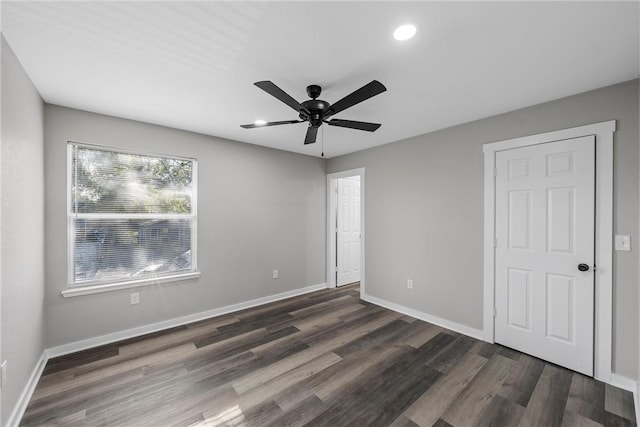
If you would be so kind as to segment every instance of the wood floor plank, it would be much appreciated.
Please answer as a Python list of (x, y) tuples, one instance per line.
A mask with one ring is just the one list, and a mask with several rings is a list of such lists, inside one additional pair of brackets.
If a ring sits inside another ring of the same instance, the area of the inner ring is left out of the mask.
[(195, 340), (207, 334), (211, 331), (218, 330), (216, 327), (238, 322), (238, 320), (233, 318), (228, 318), (223, 321), (201, 325), (196, 327), (186, 327), (177, 329), (169, 333), (155, 336), (151, 336), (132, 342), (120, 343), (119, 350), (119, 355), (133, 355), (138, 357), (141, 355), (146, 354), (189, 342)]
[(259, 337), (251, 333), (251, 336), (240, 335), (244, 339), (236, 339), (232, 344), (231, 340), (227, 340), (220, 342), (219, 348), (214, 355), (210, 355), (211, 358), (223, 359), (235, 354), (241, 353), (245, 351), (253, 349), (255, 346), (270, 342), (286, 336), (294, 334), (300, 331), (293, 326), (289, 326), (270, 333), (267, 329), (262, 333), (258, 332)]
[(310, 377), (298, 384), (280, 393), (275, 399), (282, 408), (286, 410), (296, 406), (303, 400), (313, 394), (326, 402), (330, 401), (333, 396), (339, 396), (342, 389), (362, 375), (366, 377), (365, 371), (371, 369), (373, 373), (379, 371), (411, 350), (409, 347), (390, 347), (377, 350), (367, 357), (355, 354), (347, 357), (326, 369)]
[(502, 356), (507, 357), (515, 361), (517, 361), (520, 357), (522, 353), (519, 352), (510, 348), (499, 345), (497, 345), (497, 348), (496, 353), (501, 355)]
[(345, 294), (351, 295), (360, 298), (360, 291), (359, 284), (353, 284), (325, 290), (308, 294), (308, 299), (316, 303), (321, 302), (344, 295)]
[(247, 410), (243, 411), (244, 419), (244, 425), (251, 426), (264, 426), (281, 416), (284, 412), (272, 399), (259, 405), (254, 406)]
[(82, 351), (65, 356), (57, 357), (49, 360), (43, 372), (43, 376), (45, 376), (61, 371), (76, 367), (80, 364), (83, 364), (116, 356), (119, 354), (119, 345), (115, 344), (112, 344)]
[(236, 406), (234, 403), (236, 395), (232, 388), (228, 386), (224, 386), (209, 390), (194, 392), (190, 390), (172, 393), (159, 393), (151, 398), (146, 398), (141, 402), (134, 406), (135, 412), (124, 417), (118, 412), (115, 425), (121, 425), (125, 423), (132, 426), (157, 426), (174, 425), (186, 416), (194, 416), (208, 410), (222, 410)]
[(519, 425), (522, 426), (534, 426), (545, 425), (551, 427), (561, 425), (564, 414), (573, 375), (570, 371), (551, 364), (546, 364), (540, 377)]
[(390, 427), (419, 427), (419, 425), (410, 419), (403, 415), (399, 417), (391, 423)]
[(334, 352), (340, 356), (344, 357), (357, 352), (361, 352), (366, 349), (371, 347), (384, 340), (389, 340), (407, 330), (411, 329), (412, 325), (405, 322), (399, 319), (396, 319), (377, 329), (348, 342), (336, 348)]
[(607, 384), (605, 387), (605, 403), (604, 407), (606, 411), (619, 416), (630, 421), (635, 422), (635, 413), (633, 410), (633, 394), (630, 392)]
[(246, 336), (261, 330), (266, 330), (266, 328), (275, 324), (293, 319), (293, 317), (287, 313), (282, 313), (270, 319), (268, 318), (260, 318), (256, 320), (236, 322), (222, 326), (216, 329), (216, 331), (208, 336), (194, 342), (197, 348), (199, 348), (224, 341), (228, 341), (236, 338), (240, 336)]
[(458, 397), (447, 409), (441, 418), (445, 421), (453, 425), (475, 425), (479, 423), (481, 415), (502, 386), (503, 383), (511, 371), (515, 363), (512, 359), (503, 356), (499, 354), (495, 354), (482, 368), (469, 384), (469, 386), (462, 391)]
[(456, 365), (459, 359), (469, 352), (469, 351), (477, 341), (473, 338), (462, 335), (460, 335), (453, 341), (451, 345), (446, 348), (439, 354), (428, 362), (427, 365), (442, 373), (446, 373)]
[(250, 408), (259, 404), (268, 398), (272, 398), (285, 390), (306, 379), (326, 369), (342, 360), (341, 357), (332, 352), (321, 355), (309, 362), (288, 371), (264, 383), (257, 387), (249, 389), (244, 393), (238, 396), (239, 405), (243, 408)]
[(351, 340), (356, 339), (400, 317), (400, 313), (395, 313), (385, 310), (365, 310), (362, 315), (351, 317), (354, 313), (359, 314), (360, 312), (350, 313), (344, 317), (349, 317), (348, 320), (340, 319), (344, 322), (337, 326), (329, 328), (325, 330), (319, 330), (305, 338), (302, 341), (310, 345), (315, 345), (319, 343), (334, 342), (336, 346), (345, 344)]
[(205, 329), (182, 327), (180, 328), (173, 328), (163, 333), (163, 331), (145, 335), (146, 338), (138, 338), (121, 341), (113, 345), (119, 345), (118, 354), (114, 356), (106, 358), (102, 358), (94, 361), (86, 360), (80, 365), (71, 367), (65, 371), (58, 372), (52, 375), (48, 375), (43, 378), (55, 382), (57, 381), (56, 375), (60, 375), (74, 377), (82, 376), (95, 371), (103, 369), (129, 361), (176, 347), (183, 345), (191, 345), (196, 340), (204, 334), (208, 334)]
[(182, 358), (185, 354), (196, 350), (194, 345), (190, 343), (146, 356), (141, 358), (130, 360), (117, 365), (110, 366), (104, 369), (92, 372), (86, 375), (75, 377), (61, 384), (52, 384), (41, 387), (37, 387), (33, 395), (32, 400), (36, 401), (41, 398), (54, 394), (59, 394), (83, 385), (92, 384), (100, 385), (103, 381), (104, 377), (114, 375), (137, 368), (153, 364), (157, 362), (161, 363)]
[[(310, 422), (309, 426), (330, 426), (351, 424), (356, 425), (387, 425), (401, 414), (416, 398), (436, 381), (440, 373), (416, 361), (421, 361), (420, 354), (414, 350), (409, 353), (407, 358), (401, 358), (384, 370), (367, 375), (360, 380), (350, 383), (343, 393), (328, 401), (329, 408)], [(408, 365), (414, 366), (416, 371), (406, 369)]]
[(518, 359), (510, 374), (505, 380), (498, 394), (524, 407), (526, 407), (542, 373), (545, 363), (539, 359), (523, 354)]
[[(235, 381), (251, 375), (259, 376), (263, 373), (264, 381), (255, 385), (258, 385), (287, 371), (287, 369), (281, 370), (277, 373), (266, 374), (272, 365), (279, 363), (283, 360), (310, 349), (305, 343), (298, 343), (294, 345), (279, 349), (277, 352), (252, 357), (245, 362), (232, 367), (221, 372), (202, 377), (193, 384), (196, 386), (205, 389), (217, 387), (228, 382), (231, 387)], [(248, 390), (248, 388), (242, 391)]]
[(296, 407), (287, 411), (280, 416), (274, 419), (266, 425), (276, 427), (303, 426), (308, 424), (312, 420), (327, 409), (327, 405), (317, 397), (313, 395), (311, 395)]
[(471, 352), (475, 353), (487, 359), (491, 358), (495, 354), (499, 347), (497, 345), (485, 342), (477, 342), (475, 346), (471, 350)]
[(570, 410), (566, 410), (564, 414), (561, 426), (564, 427), (574, 426), (589, 427), (603, 427), (603, 424), (596, 422), (591, 419), (584, 417), (577, 413)]
[(332, 324), (341, 323), (340, 316), (364, 309), (364, 305), (357, 303), (355, 304), (349, 304), (335, 309), (333, 308), (325, 312), (317, 313), (315, 317), (296, 318), (291, 321), (291, 324), (300, 330), (303, 331), (309, 330), (315, 328), (321, 328), (326, 327), (323, 325), (331, 326)]
[(632, 394), (497, 344), (485, 343), (359, 299), (358, 285), (319, 291), (153, 333), (50, 360), (23, 415), (21, 426), (134, 426), (139, 427), (190, 426), (250, 426), (352, 425), (410, 427), (425, 426), (535, 425), (540, 426), (635, 426)]
[[(415, 365), (416, 361), (410, 360), (402, 360), (392, 374), (383, 373), (388, 379), (380, 388), (385, 393), (376, 393), (370, 400), (370, 405), (368, 409), (360, 413), (353, 421), (353, 425), (381, 426), (387, 426), (401, 414), (423, 393), (433, 386), (442, 374), (427, 365)], [(416, 366), (416, 369), (409, 369), (410, 366)]]
[(490, 404), (486, 407), (481, 416), (477, 427), (493, 427), (514, 426), (518, 424), (524, 413), (525, 408), (510, 400), (496, 394), (491, 400)]
[(233, 381), (232, 385), (238, 393), (243, 393), (249, 389), (257, 386), (289, 370), (297, 367), (314, 359), (320, 355), (330, 351), (350, 340), (355, 339), (372, 331), (399, 317), (399, 313), (387, 312), (373, 320), (360, 324), (355, 328), (345, 333), (337, 334), (332, 331), (328, 334), (321, 334), (322, 338), (316, 337), (311, 340), (305, 340), (311, 347), (284, 359), (270, 365), (269, 369), (251, 373), (240, 379)]
[(101, 398), (109, 393), (116, 392), (127, 386), (133, 384), (144, 376), (144, 368), (135, 368), (135, 369), (117, 374), (110, 377), (108, 381), (102, 381), (101, 384), (87, 384), (74, 388), (71, 392), (59, 394), (54, 394), (35, 400), (33, 398), (29, 405), (29, 410), (25, 414), (22, 421), (23, 425), (41, 425), (77, 412), (79, 408), (84, 408), (90, 406), (93, 401)]
[(569, 420), (576, 418), (573, 414), (575, 414), (601, 424), (604, 422), (605, 413), (605, 384), (580, 374), (574, 373), (565, 410), (571, 414), (565, 414), (565, 418), (569, 417)]
[(324, 314), (343, 307), (357, 304), (360, 299), (347, 295), (343, 295), (343, 296), (333, 299), (317, 303), (294, 311), (290, 311), (289, 314), (295, 318), (302, 319), (313, 315)]
[(605, 411), (604, 420), (604, 425), (608, 427), (636, 427), (637, 425), (636, 423), (624, 417), (622, 417), (616, 414), (610, 413), (612, 412)]
[(468, 385), (487, 362), (488, 360), (473, 353), (469, 353), (462, 357), (458, 362), (454, 369), (442, 377), (404, 412), (405, 416), (420, 426), (427, 427), (432, 426), (444, 413), (447, 408), (453, 403), (456, 398)]
[[(363, 425), (386, 425), (395, 419), (438, 379), (441, 374), (425, 364), (454, 340), (453, 336), (441, 333), (418, 349), (408, 351), (399, 359), (387, 359), (382, 361), (382, 365), (378, 365), (367, 370), (353, 381), (338, 389), (335, 394), (328, 397), (325, 401), (330, 404), (330, 408), (312, 421), (309, 425), (334, 425), (342, 423), (351, 423)], [(379, 390), (388, 390), (388, 393), (380, 393)]]
[(336, 318), (332, 319), (319, 320), (313, 327), (301, 329), (294, 325), (300, 331), (293, 334), (289, 335), (264, 343), (257, 345), (251, 349), (254, 354), (263, 354), (271, 352), (275, 348), (279, 348), (285, 346), (294, 345), (297, 343), (302, 343), (309, 337), (316, 335), (321, 330), (326, 330), (334, 328), (344, 324), (344, 322), (339, 319)]
[(411, 346), (417, 348), (421, 346), (430, 340), (437, 335), (441, 333), (452, 333), (449, 331), (436, 325), (431, 324), (424, 322), (420, 322), (415, 325), (421, 328), (416, 329), (415, 333), (407, 337), (403, 343)]
[[(181, 372), (176, 368), (172, 368), (145, 378), (140, 382), (132, 386), (122, 387), (96, 397), (87, 402), (87, 415), (86, 419), (88, 424), (94, 423), (115, 422), (119, 419), (125, 421), (148, 411), (155, 411), (159, 407), (164, 409), (163, 403), (199, 394), (197, 390), (189, 385), (189, 381), (174, 381), (174, 377), (181, 378)], [(187, 414), (181, 413), (182, 418)]]
[(433, 425), (433, 427), (455, 427), (453, 426), (444, 420), (442, 419), (438, 419)]

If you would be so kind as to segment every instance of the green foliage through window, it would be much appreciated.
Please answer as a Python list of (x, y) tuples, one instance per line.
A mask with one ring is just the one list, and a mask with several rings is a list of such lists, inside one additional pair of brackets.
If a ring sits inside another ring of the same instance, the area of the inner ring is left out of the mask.
[(72, 163), (72, 204), (71, 208), (74, 213), (152, 213), (189, 214), (192, 208), (192, 185), (193, 161), (101, 150), (74, 145)]

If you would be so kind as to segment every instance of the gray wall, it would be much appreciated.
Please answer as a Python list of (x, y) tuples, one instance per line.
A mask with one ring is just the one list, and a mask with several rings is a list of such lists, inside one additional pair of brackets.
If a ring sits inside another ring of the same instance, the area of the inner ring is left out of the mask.
[[(614, 141), (614, 234), (631, 234), (635, 252), (640, 244), (638, 229), (638, 139), (638, 79), (628, 82), (492, 117), (329, 160), (327, 173), (331, 173), (365, 166), (366, 291), (373, 296), (452, 321), (476, 328), (482, 329), (483, 299), (483, 161), (482, 144), (528, 135), (615, 119), (618, 123)], [(630, 378), (638, 378), (638, 255), (633, 252), (615, 252), (614, 257), (614, 328), (613, 371)], [(414, 290), (408, 290), (405, 283), (408, 278), (414, 279)]]
[[(46, 104), (45, 115), (46, 265), (45, 326), (46, 346), (51, 347), (250, 300), (325, 282), (325, 160), (127, 120)], [(65, 298), (60, 293), (67, 284), (66, 149), (68, 140), (191, 157), (198, 159), (198, 266), (203, 275), (199, 279), (139, 288), (142, 304), (130, 307), (128, 290)], [(279, 279), (272, 279), (272, 269), (279, 269)]]
[(1, 45), (2, 91), (2, 138), (0, 155), (1, 193), (0, 251), (2, 258), (0, 281), (2, 287), (1, 316), (1, 360), (8, 360), (7, 384), (2, 389), (2, 414), (1, 425), (5, 425), (44, 349), (43, 338), (44, 246), (44, 205), (43, 152), (43, 101), (2, 35)]

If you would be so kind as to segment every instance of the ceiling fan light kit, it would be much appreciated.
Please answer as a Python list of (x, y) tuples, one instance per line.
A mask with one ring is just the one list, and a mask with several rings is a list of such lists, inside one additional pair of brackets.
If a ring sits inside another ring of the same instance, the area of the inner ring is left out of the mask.
[(394, 31), (393, 35), (396, 40), (401, 41), (405, 41), (410, 39), (416, 34), (417, 30), (415, 26), (411, 24), (407, 24), (400, 26)]
[(306, 89), (309, 100), (300, 103), (281, 89), (271, 81), (261, 81), (253, 84), (276, 98), (298, 112), (299, 120), (290, 120), (270, 122), (258, 121), (252, 124), (241, 125), (242, 128), (249, 129), (260, 127), (308, 122), (308, 127), (304, 142), (305, 145), (316, 143), (318, 128), (324, 123), (331, 126), (342, 127), (364, 131), (375, 132), (382, 124), (339, 119), (328, 119), (332, 116), (342, 111), (381, 93), (386, 91), (386, 87), (376, 79), (367, 84), (341, 99), (333, 104), (323, 100), (318, 99), (323, 89), (318, 85), (309, 85)]

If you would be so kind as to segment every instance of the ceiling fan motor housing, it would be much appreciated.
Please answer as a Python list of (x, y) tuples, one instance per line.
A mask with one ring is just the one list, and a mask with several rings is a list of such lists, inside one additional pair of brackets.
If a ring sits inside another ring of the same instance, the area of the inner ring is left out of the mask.
[(312, 99), (303, 102), (300, 106), (304, 107), (300, 110), (300, 118), (304, 120), (309, 120), (309, 125), (313, 127), (318, 127), (322, 125), (325, 112), (330, 108), (330, 104), (323, 100), (317, 99), (323, 89), (318, 85), (310, 85), (306, 88), (308, 96)]

